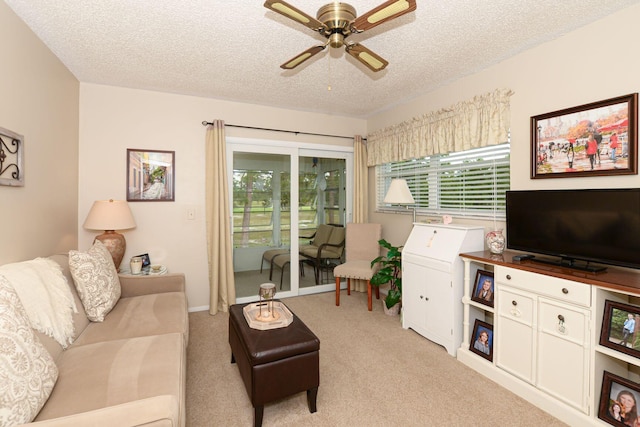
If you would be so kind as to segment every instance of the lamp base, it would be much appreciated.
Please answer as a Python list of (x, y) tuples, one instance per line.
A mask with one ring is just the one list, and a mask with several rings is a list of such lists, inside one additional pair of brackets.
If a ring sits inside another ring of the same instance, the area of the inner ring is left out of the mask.
[(124, 256), (126, 248), (126, 243), (125, 239), (123, 235), (112, 230), (108, 230), (103, 233), (95, 237), (95, 240), (99, 240), (104, 244), (111, 254), (113, 259), (114, 264), (118, 273), (120, 270), (120, 265)]

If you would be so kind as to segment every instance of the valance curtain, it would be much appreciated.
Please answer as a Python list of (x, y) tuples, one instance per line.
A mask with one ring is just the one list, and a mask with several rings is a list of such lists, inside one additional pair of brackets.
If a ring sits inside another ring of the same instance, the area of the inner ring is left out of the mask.
[(227, 173), (226, 158), (226, 142), (224, 120), (214, 120), (211, 125), (207, 127), (205, 146), (205, 160), (206, 168), (205, 179), (206, 223), (210, 296), (209, 313), (214, 315), (219, 311), (227, 312), (230, 305), (234, 304), (236, 299), (232, 255), (231, 228)]
[(510, 96), (514, 93), (507, 89), (499, 89), (488, 94), (480, 95), (447, 108), (425, 114), (369, 134), (367, 138), (367, 165), (372, 166), (392, 162), (424, 157), (436, 154), (443, 154), (507, 142), (510, 125)]

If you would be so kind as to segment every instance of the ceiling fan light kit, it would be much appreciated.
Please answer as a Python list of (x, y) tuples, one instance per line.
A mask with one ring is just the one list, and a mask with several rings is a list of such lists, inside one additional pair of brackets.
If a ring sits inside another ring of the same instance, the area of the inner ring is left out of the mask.
[(279, 0), (266, 0), (264, 6), (269, 9), (304, 25), (309, 28), (322, 34), (327, 40), (326, 44), (310, 48), (280, 66), (284, 69), (293, 69), (320, 52), (328, 45), (333, 48), (338, 48), (345, 46), (346, 52), (370, 69), (375, 72), (382, 70), (389, 64), (386, 60), (359, 43), (345, 43), (345, 38), (354, 33), (360, 33), (388, 21), (415, 10), (417, 6), (415, 0), (389, 0), (361, 16), (358, 17), (355, 8), (347, 3), (335, 2), (324, 5), (318, 10), (316, 19), (286, 2)]

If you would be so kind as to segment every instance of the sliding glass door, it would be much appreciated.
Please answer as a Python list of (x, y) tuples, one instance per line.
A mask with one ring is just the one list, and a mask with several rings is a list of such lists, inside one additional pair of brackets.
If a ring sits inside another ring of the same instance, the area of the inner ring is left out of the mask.
[[(318, 245), (316, 233), (321, 224), (330, 225), (333, 234), (329, 236), (332, 244), (340, 244), (344, 237), (344, 227), (346, 223), (347, 204), (346, 191), (346, 158), (336, 158), (334, 153), (302, 152), (299, 158), (299, 211), (298, 215), (300, 235), (300, 244), (307, 248), (300, 258), (299, 264), (301, 269), (299, 294), (311, 293), (320, 290), (325, 291), (334, 290), (335, 280), (332, 274), (333, 267), (344, 260), (344, 244), (340, 247), (332, 246), (328, 249), (335, 250), (335, 254), (325, 255), (315, 247), (308, 248), (311, 244)], [(334, 232), (336, 228), (340, 229)]]
[(252, 144), (245, 141), (235, 141), (230, 144), (229, 157), (230, 184), (234, 255), (233, 253), (237, 303), (256, 301), (260, 283), (270, 282), (276, 284), (277, 298), (334, 290), (334, 282), (331, 267), (342, 260), (333, 260), (331, 265), (319, 265), (300, 255), (299, 247), (312, 241), (319, 224), (331, 224), (337, 227), (344, 226), (349, 217), (350, 209), (347, 178), (352, 156), (351, 150), (322, 150), (265, 144)]

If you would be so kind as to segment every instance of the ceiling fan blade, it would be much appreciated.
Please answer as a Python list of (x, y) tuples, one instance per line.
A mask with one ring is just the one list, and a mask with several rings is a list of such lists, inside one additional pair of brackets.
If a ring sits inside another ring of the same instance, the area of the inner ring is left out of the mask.
[(263, 6), (284, 16), (300, 23), (310, 28), (315, 31), (319, 31), (323, 30), (327, 27), (321, 22), (300, 10), (293, 6), (281, 0), (266, 0)]
[(351, 44), (346, 46), (347, 53), (351, 55), (370, 69), (375, 72), (381, 71), (388, 65), (388, 61), (387, 61), (372, 51), (360, 44), (356, 43)]
[(417, 7), (416, 0), (389, 0), (368, 12), (360, 16), (352, 23), (351, 28), (353, 32), (362, 32), (372, 28), (385, 22), (396, 18), (407, 13), (414, 11)]
[(326, 45), (322, 45), (320, 46), (315, 46), (306, 50), (283, 64), (280, 67), (284, 69), (292, 69), (296, 67), (318, 53), (325, 49)]

